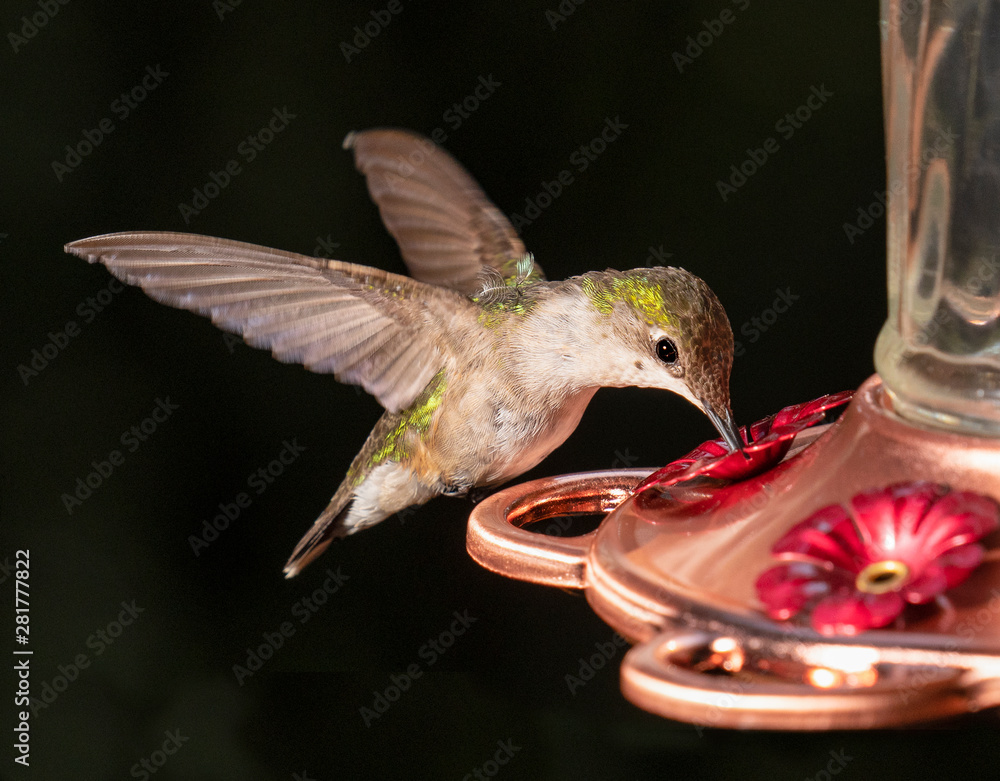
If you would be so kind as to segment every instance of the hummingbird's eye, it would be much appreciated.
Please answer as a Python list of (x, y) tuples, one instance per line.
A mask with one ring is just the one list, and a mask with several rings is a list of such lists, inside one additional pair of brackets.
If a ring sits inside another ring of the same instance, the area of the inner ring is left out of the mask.
[(659, 360), (665, 364), (670, 365), (676, 362), (678, 355), (677, 349), (674, 343), (669, 339), (664, 337), (657, 341), (655, 348), (656, 355)]

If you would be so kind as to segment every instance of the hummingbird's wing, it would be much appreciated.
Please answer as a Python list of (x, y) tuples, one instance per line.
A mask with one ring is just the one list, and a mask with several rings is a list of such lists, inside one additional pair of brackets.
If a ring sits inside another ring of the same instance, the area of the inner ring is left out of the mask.
[(440, 326), (435, 329), (435, 310), (451, 312), (474, 305), (457, 293), (369, 267), (320, 259), (229, 240), (179, 233), (157, 232), (132, 232), (102, 235), (70, 243), (64, 249), (93, 263), (100, 260), (119, 279), (140, 287), (155, 300), (210, 317), (222, 329), (240, 334), (254, 347), (268, 347), (280, 361), (300, 363), (313, 371), (333, 374), (342, 382), (359, 384), (391, 412), (407, 408), (444, 364), (449, 350)]
[[(427, 138), (402, 130), (378, 129), (351, 133), (345, 138), (344, 148), (354, 150), (356, 168), (364, 174), (371, 197), (378, 206), (384, 224), (397, 242), (406, 265), (414, 278), (435, 285), (452, 288), (468, 295), (474, 294), (482, 285), (481, 273), (484, 266), (493, 268), (506, 280), (534, 281), (544, 279), (542, 269), (531, 260), (511, 223), (489, 200), (472, 177), (454, 158)], [(527, 255), (531, 264), (522, 263)]]

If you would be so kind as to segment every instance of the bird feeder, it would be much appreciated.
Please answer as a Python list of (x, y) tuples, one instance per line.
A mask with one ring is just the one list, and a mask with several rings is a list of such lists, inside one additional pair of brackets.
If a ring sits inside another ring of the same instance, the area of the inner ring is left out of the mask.
[[(898, 726), (974, 712), (1000, 703), (1000, 303), (1000, 0), (882, 0), (880, 18), (888, 173), (888, 318), (875, 344), (875, 374), (853, 393), (840, 393), (791, 407), (743, 429), (746, 457), (712, 441), (660, 470), (607, 471), (539, 480), (501, 491), (475, 507), (468, 525), (468, 551), (483, 566), (509, 577), (541, 584), (582, 589), (595, 612), (634, 644), (621, 665), (624, 696), (652, 713), (705, 726), (811, 730)], [(582, 513), (608, 513), (597, 530), (580, 537), (559, 537), (533, 531), (544, 519)]]

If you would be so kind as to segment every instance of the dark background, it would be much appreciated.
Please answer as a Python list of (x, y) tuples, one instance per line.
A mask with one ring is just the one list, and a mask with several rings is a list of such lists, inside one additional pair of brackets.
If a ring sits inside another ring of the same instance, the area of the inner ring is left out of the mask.
[[(90, 5), (73, 1), (48, 20), (35, 2), (4, 3), (0, 32), (21, 35), (25, 15), (46, 21), (33, 37), (0, 43), (3, 163), (0, 251), (4, 323), (3, 601), (11, 605), (14, 550), (30, 548), (32, 694), (57, 684), (63, 691), (33, 718), (30, 772), (2, 752), (2, 778), (89, 779), (143, 777), (138, 767), (177, 729), (186, 740), (153, 777), (160, 779), (461, 778), (490, 761), (500, 740), (520, 747), (499, 774), (506, 779), (822, 778), (833, 750), (851, 756), (843, 776), (900, 778), (975, 770), (997, 759), (994, 738), (975, 729), (895, 734), (778, 734), (702, 730), (650, 716), (622, 700), (614, 662), (572, 694), (564, 679), (613, 635), (578, 595), (502, 579), (478, 567), (465, 552), (466, 501), (441, 499), (336, 545), (301, 577), (285, 582), (280, 570), (294, 544), (323, 508), (380, 411), (373, 399), (229, 339), (203, 318), (156, 304), (136, 289), (111, 294), (107, 272), (61, 252), (66, 241), (116, 230), (186, 230), (312, 254), (323, 238), (343, 260), (402, 270), (402, 262), (341, 142), (349, 130), (384, 125), (447, 133), (446, 143), (505, 213), (518, 212), (565, 168), (575, 180), (521, 235), (551, 277), (644, 265), (653, 248), (707, 280), (727, 308), (741, 349), (731, 390), (739, 422), (752, 421), (789, 404), (859, 385), (873, 371), (871, 353), (885, 310), (883, 219), (850, 242), (843, 228), (885, 188), (876, 3), (584, 2), (560, 22), (558, 3), (435, 4), (410, 0), (349, 63), (341, 47), (388, 4), (244, 2), (230, 10), (212, 2)], [(675, 396), (631, 389), (599, 392), (573, 438), (527, 477), (623, 466), (660, 466), (714, 434), (706, 418)], [(188, 539), (243, 491), (253, 502), (196, 557)], [(187, 224), (178, 208), (233, 158), (242, 171)], [(288, 620), (295, 630), (256, 674), (238, 683), (232, 668)], [(779, 150), (724, 201), (716, 185), (770, 136)], [(62, 497), (116, 448), (125, 459), (70, 515)], [(414, 663), (422, 673), (384, 715), (367, 726), (360, 711)], [(584, 172), (569, 157), (616, 117), (628, 127)], [(237, 148), (285, 106), (295, 119), (251, 162)], [(258, 496), (246, 481), (295, 439), (305, 450)], [(52, 166), (106, 118), (115, 129), (60, 180)], [(725, 8), (734, 18), (680, 73), (674, 57)], [(305, 625), (292, 610), (327, 579), (327, 567), (348, 578)], [(160, 398), (179, 407), (131, 453), (120, 437), (151, 414)], [(477, 619), (432, 665), (419, 649), (451, 626), (455, 612)], [(804, 103), (813, 88), (833, 95), (788, 139), (774, 125)], [(169, 74), (124, 119), (114, 101), (142, 82), (148, 66)], [(20, 369), (72, 320), (78, 329), (35, 375)], [(490, 77), (501, 85), (459, 124), (449, 110)], [(767, 314), (780, 288), (799, 298), (775, 320)], [(4, 745), (9, 746), (17, 710), (3, 694)], [(123, 601), (143, 610), (129, 626), (115, 626)], [(773, 323), (754, 336), (754, 317)], [(122, 629), (111, 645), (93, 639)]]

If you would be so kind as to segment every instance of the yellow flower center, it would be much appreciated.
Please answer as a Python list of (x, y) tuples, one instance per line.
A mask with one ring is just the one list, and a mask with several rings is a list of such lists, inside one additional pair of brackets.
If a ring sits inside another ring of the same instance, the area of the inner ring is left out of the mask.
[(871, 594), (882, 594), (896, 590), (905, 582), (909, 575), (909, 569), (904, 562), (896, 560), (883, 560), (871, 564), (866, 567), (858, 574), (855, 582), (856, 588), (860, 591)]

